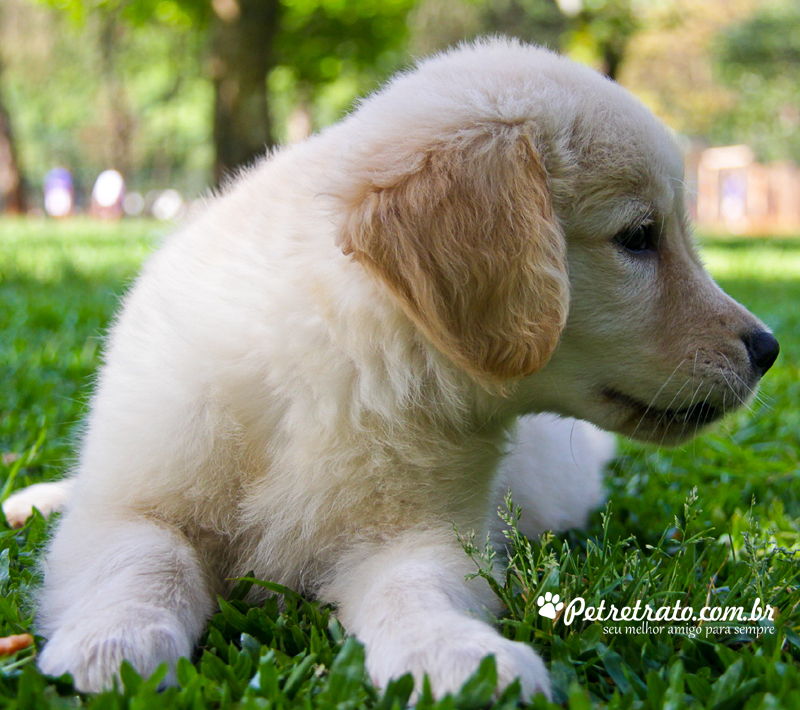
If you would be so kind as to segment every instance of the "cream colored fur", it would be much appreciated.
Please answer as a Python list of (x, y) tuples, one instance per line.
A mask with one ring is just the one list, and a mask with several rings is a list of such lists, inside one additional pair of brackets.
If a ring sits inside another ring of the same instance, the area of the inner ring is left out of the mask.
[[(690, 243), (683, 197), (681, 156), (667, 130), (618, 85), (547, 51), (498, 40), (478, 43), (427, 60), (371, 97), (341, 123), (258, 164), (178, 231), (148, 262), (113, 327), (80, 450), (71, 499), (46, 554), (37, 630), (48, 639), (38, 663), (48, 673), (70, 672), (84, 691), (109, 687), (123, 658), (145, 674), (190, 652), (227, 581), (250, 571), (335, 604), (345, 626), (366, 644), (368, 670), (379, 686), (405, 673), (428, 674), (437, 695), (457, 689), (489, 652), (495, 655), (503, 685), (520, 676), (526, 695), (550, 691), (546, 668), (531, 647), (503, 639), (486, 620), (497, 607), (489, 588), (464, 579), (472, 569), (451, 529), (486, 535), (507, 486), (517, 493), (528, 533), (581, 523), (600, 497), (599, 471), (612, 452), (608, 438), (582, 422), (524, 418), (518, 446), (499, 476), (498, 467), (519, 415), (548, 411), (649, 440), (675, 442), (696, 432), (706, 411), (723, 414), (749, 396), (756, 383), (741, 334), (764, 326), (719, 290), (703, 269)], [(660, 237), (656, 255), (629, 254), (614, 237), (644, 220), (657, 224)]]

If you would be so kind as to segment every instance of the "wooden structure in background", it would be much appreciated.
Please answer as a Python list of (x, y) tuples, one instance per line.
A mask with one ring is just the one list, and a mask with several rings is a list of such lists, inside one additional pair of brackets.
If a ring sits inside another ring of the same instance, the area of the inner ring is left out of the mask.
[(753, 152), (747, 145), (736, 145), (691, 152), (687, 157), (687, 187), (695, 193), (689, 209), (698, 227), (741, 234), (776, 234), (800, 231), (800, 168), (792, 163), (784, 162), (763, 165), (756, 162)]

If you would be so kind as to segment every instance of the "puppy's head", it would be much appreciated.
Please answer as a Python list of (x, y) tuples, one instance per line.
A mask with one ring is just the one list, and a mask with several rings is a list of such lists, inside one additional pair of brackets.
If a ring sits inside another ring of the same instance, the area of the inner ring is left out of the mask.
[(669, 133), (647, 110), (620, 87), (585, 68), (543, 50), (497, 41), (466, 47), (428, 61), (369, 100), (347, 121), (339, 135), (343, 147), (345, 219), (340, 234), (342, 247), (382, 281), (430, 341), (453, 362), (483, 383), (510, 390), (520, 409), (556, 411), (643, 439), (676, 442), (746, 401), (777, 354), (777, 342), (754, 316), (724, 294), (705, 272), (691, 244), (683, 197), (682, 158)]

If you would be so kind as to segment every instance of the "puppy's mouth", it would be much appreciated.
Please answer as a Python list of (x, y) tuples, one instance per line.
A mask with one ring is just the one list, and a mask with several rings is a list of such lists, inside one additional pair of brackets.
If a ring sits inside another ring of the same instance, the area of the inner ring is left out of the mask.
[(720, 419), (725, 413), (722, 407), (703, 401), (679, 408), (660, 408), (637, 399), (612, 388), (608, 387), (602, 390), (603, 397), (633, 412), (627, 418), (621, 427), (622, 433), (641, 439), (650, 440), (660, 436), (665, 443), (673, 443), (694, 435), (699, 429)]

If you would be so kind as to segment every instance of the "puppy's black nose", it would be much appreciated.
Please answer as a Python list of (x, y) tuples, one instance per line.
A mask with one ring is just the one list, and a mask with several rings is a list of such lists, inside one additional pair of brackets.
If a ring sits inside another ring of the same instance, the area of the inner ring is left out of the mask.
[(754, 331), (741, 337), (745, 345), (753, 368), (758, 372), (759, 376), (763, 376), (771, 367), (774, 363), (779, 353), (779, 344), (776, 338), (770, 333), (766, 331)]

